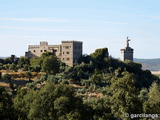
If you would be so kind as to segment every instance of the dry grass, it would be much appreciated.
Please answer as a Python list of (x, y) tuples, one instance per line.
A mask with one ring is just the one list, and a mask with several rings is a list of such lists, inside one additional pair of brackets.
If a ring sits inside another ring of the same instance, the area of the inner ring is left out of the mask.
[(160, 76), (160, 71), (151, 71), (152, 74)]
[(4, 82), (0, 82), (0, 86), (7, 87), (9, 87), (9, 84)]
[(72, 86), (76, 88), (85, 88), (85, 86), (81, 86), (76, 84), (69, 84)]

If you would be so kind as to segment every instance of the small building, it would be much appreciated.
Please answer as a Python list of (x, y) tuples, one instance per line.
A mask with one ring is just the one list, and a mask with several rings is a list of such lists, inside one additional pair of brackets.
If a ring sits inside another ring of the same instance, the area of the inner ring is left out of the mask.
[(83, 42), (79, 41), (62, 41), (62, 44), (60, 45), (48, 45), (48, 42), (43, 42), (45, 41), (41, 42), (40, 41), (40, 45), (30, 45), (28, 46), (28, 50), (29, 51), (25, 52), (25, 57), (30, 58), (36, 57), (40, 57), (43, 53), (48, 52), (46, 51), (54, 53), (62, 62), (66, 63), (66, 65), (71, 66), (73, 66), (73, 63), (77, 61), (82, 55), (83, 45), (82, 47)]
[(126, 47), (125, 48), (120, 50), (121, 54), (120, 56), (120, 60), (124, 61), (127, 60), (133, 61), (133, 57), (134, 49), (130, 47), (129, 48), (129, 44), (130, 38), (129, 40), (127, 36), (126, 43)]

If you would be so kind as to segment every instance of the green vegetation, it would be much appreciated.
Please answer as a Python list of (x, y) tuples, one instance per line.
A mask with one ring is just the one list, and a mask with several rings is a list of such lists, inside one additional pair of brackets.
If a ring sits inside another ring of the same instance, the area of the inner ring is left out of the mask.
[[(2, 81), (7, 81), (10, 85), (11, 89), (7, 90), (0, 86), (0, 117), (3, 119), (11, 119), (28, 120), (32, 119), (39, 120), (39, 119), (52, 120), (118, 120), (116, 119), (130, 120), (131, 116), (126, 117), (124, 113), (133, 114), (140, 114), (144, 113), (149, 114), (156, 114), (160, 116), (160, 82), (159, 77), (152, 75), (149, 70), (142, 70), (142, 65), (138, 63), (127, 61), (123, 62), (118, 60), (111, 57), (105, 56), (108, 51), (107, 47), (102, 49), (98, 49), (90, 55), (84, 55), (75, 63), (73, 67), (66, 66), (64, 63), (60, 62), (58, 58), (51, 53), (45, 53), (40, 57), (29, 59), (22, 57), (14, 62), (8, 58), (5, 60), (0, 60), (1, 78)], [(23, 79), (27, 81), (25, 85), (20, 86), (16, 86), (13, 82), (17, 79)], [(135, 118), (138, 120), (143, 119), (143, 120), (151, 118), (152, 120), (151, 116), (147, 118)], [(2, 73), (5, 69), (6, 73)]]
[(15, 110), (13, 106), (13, 101), (11, 100), (11, 96), (8, 94), (4, 88), (0, 86), (0, 118), (3, 120), (11, 120), (16, 118), (16, 115)]

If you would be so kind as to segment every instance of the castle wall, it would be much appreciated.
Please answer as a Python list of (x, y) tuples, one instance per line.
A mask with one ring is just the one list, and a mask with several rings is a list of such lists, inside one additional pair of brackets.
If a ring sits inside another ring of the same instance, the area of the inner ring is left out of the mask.
[(48, 43), (46, 42), (40, 42), (40, 45), (29, 45), (28, 48), (28, 52), (25, 53), (25, 56), (29, 58), (38, 57), (39, 57), (44, 53), (48, 51), (53, 53), (59, 58), (60, 58), (61, 61), (66, 63), (69, 66), (73, 66), (73, 63), (82, 56), (82, 42), (78, 41), (62, 41), (62, 44), (60, 45), (48, 45)]
[(28, 49), (29, 53), (25, 53), (29, 56), (31, 57), (29, 58), (35, 57), (39, 57), (44, 53), (48, 51), (53, 53), (57, 56), (60, 56), (61, 50), (61, 45), (48, 45), (48, 43), (46, 42), (40, 42), (40, 45), (29, 45)]
[(48, 51), (54, 53), (56, 56), (60, 58), (61, 57), (62, 47), (61, 45), (49, 45), (48, 48), (47, 52)]

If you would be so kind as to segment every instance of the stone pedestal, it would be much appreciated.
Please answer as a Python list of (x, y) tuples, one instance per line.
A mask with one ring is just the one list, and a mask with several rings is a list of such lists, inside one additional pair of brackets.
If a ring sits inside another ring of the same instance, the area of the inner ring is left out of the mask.
[(125, 49), (121, 49), (121, 53), (120, 60), (124, 61), (127, 60), (133, 61), (133, 57), (134, 49), (133, 49), (130, 47), (126, 47)]

